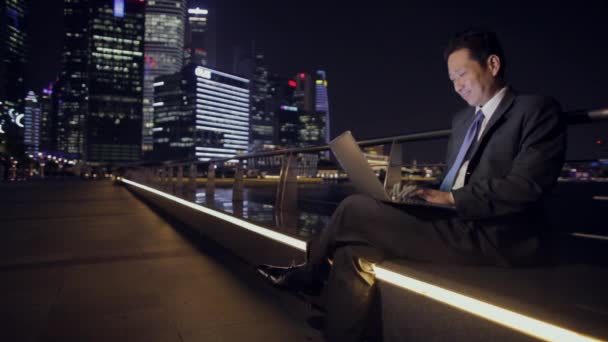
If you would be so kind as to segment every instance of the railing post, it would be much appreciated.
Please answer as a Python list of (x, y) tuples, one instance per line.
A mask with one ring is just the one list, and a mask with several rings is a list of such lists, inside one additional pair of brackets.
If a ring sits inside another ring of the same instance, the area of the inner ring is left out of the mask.
[(233, 193), (232, 200), (235, 201), (243, 201), (244, 183), (244, 175), (243, 164), (241, 160), (240, 159), (236, 166), (234, 177), (233, 188)]
[(277, 187), (276, 202), (275, 207), (277, 211), (296, 211), (297, 207), (297, 156), (291, 153), (283, 156), (280, 174), (279, 183)]
[(156, 175), (157, 173), (156, 181), (158, 185), (161, 185), (163, 182), (164, 173), (164, 169), (161, 167), (156, 169)]
[(183, 166), (181, 165), (179, 165), (177, 171), (177, 186), (181, 188), (183, 185)]
[(149, 168), (145, 168), (147, 169), (144, 169), (145, 175), (145, 181), (147, 185), (152, 185), (154, 182), (154, 173), (153, 169)]
[(197, 189), (196, 188), (197, 167), (196, 165), (197, 164), (191, 164), (189, 170), (189, 187), (193, 190)]
[(172, 166), (169, 166), (168, 169), (167, 177), (167, 181), (172, 184), (173, 182), (173, 171), (174, 171)]
[(207, 177), (206, 186), (206, 192), (207, 196), (211, 196), (214, 194), (215, 188), (215, 164), (214, 162), (210, 162), (209, 164)]
[(402, 143), (398, 143), (394, 141), (391, 146), (390, 155), (384, 182), (384, 186), (387, 191), (391, 191), (394, 185), (401, 182), (402, 153)]

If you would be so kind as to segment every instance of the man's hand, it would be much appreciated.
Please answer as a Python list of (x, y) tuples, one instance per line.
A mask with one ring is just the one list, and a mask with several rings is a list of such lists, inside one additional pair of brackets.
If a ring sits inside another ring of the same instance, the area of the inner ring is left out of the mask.
[(451, 192), (444, 192), (432, 189), (422, 188), (416, 191), (415, 195), (423, 199), (428, 202), (438, 204), (451, 205), (455, 205), (455, 201), (453, 196)]

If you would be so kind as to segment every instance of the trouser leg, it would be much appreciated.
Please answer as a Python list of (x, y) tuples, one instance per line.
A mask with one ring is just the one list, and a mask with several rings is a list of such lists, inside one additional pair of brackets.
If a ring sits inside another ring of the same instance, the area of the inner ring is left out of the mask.
[(365, 336), (371, 321), (375, 319), (373, 309), (375, 305), (379, 305), (377, 285), (372, 281), (362, 276), (361, 271), (355, 263), (359, 252), (351, 246), (345, 246), (336, 249), (333, 259), (333, 265), (326, 290), (327, 302), (327, 314), (326, 318), (327, 328), (324, 334), (328, 341), (361, 341)]

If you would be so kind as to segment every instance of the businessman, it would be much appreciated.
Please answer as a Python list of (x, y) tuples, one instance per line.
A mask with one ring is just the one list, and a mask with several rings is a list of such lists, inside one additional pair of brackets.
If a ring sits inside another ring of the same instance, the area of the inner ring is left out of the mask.
[[(561, 170), (566, 147), (565, 128), (559, 104), (551, 98), (519, 93), (506, 83), (506, 60), (497, 36), (489, 30), (468, 30), (452, 36), (444, 53), (449, 77), (455, 90), (469, 106), (454, 114), (447, 152), (446, 173), (439, 189), (418, 189), (417, 195), (429, 202), (454, 205), (455, 211), (439, 209), (407, 209), (382, 202), (363, 195), (354, 195), (344, 200), (335, 211), (329, 224), (318, 239), (309, 243), (306, 264), (287, 267), (260, 265), (258, 271), (277, 287), (317, 294), (323, 285), (322, 277), (328, 277), (326, 288), (327, 298), (326, 337), (332, 341), (357, 341), (363, 339), (370, 317), (370, 311), (377, 297), (372, 265), (388, 258), (402, 258), (426, 262), (478, 264), (505, 266), (533, 263), (538, 256), (541, 234), (545, 225), (542, 204), (544, 196), (552, 189)], [(333, 260), (333, 267), (329, 266), (328, 259)]]

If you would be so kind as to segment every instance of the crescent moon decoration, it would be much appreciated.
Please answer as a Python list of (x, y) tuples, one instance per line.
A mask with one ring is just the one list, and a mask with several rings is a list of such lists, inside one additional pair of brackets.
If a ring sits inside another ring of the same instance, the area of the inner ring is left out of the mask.
[(7, 133), (3, 130), (3, 126), (4, 122), (3, 120), (0, 124), (0, 134), (4, 134)]
[(23, 114), (18, 114), (16, 119), (15, 122), (19, 127), (24, 127), (24, 126), (21, 122), (21, 118), (22, 120), (25, 115)]
[(12, 109), (9, 109), (8, 113), (12, 121), (13, 122), (17, 121), (16, 120), (14, 113), (14, 109), (10, 108)]

